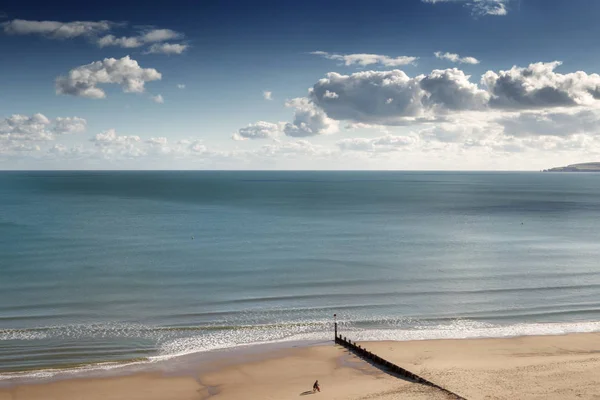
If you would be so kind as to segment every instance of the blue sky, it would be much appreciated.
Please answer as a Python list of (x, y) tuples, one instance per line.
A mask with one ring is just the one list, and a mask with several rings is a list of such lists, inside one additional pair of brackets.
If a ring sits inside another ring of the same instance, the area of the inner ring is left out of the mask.
[(140, 8), (139, 2), (115, 1), (84, 3), (72, 1), (42, 2), (3, 1), (0, 12), (0, 169), (476, 169), (528, 170), (598, 159), (600, 123), (600, 81), (597, 45), (600, 2), (592, 0), (426, 0), (386, 1), (158, 1)]

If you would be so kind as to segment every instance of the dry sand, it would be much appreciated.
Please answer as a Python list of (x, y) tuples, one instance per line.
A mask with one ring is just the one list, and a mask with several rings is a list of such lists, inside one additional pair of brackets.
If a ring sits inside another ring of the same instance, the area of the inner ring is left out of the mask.
[[(232, 365), (215, 365), (213, 370), (169, 376), (157, 373), (103, 378), (84, 378), (63, 380), (47, 383), (20, 385), (0, 389), (0, 400), (101, 400), (125, 399), (129, 400), (248, 399), (378, 399), (382, 400), (403, 399), (448, 399), (438, 390), (397, 378), (357, 358), (346, 350), (332, 345), (318, 346), (272, 351), (266, 358), (242, 361)], [(385, 342), (363, 343), (369, 350), (469, 399), (600, 399), (600, 334), (575, 334), (564, 336), (550, 336), (501, 339), (449, 340), (405, 342)], [(322, 392), (313, 394), (311, 388), (315, 378), (320, 380)]]

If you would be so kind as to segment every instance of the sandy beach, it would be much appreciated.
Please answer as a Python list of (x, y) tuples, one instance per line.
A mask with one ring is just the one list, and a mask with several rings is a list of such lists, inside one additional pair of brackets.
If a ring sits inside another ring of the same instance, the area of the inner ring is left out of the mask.
[[(33, 384), (18, 384), (0, 389), (0, 400), (143, 399), (149, 400), (168, 399), (181, 400), (208, 399), (294, 399), (305, 397), (327, 399), (442, 399), (449, 398), (438, 390), (392, 376), (333, 344), (276, 350), (259, 358), (245, 360), (235, 363), (218, 363), (181, 374), (149, 373), (98, 378), (78, 378)], [(501, 339), (445, 340), (402, 342), (374, 342), (362, 343), (370, 350), (468, 399), (599, 399), (600, 376), (597, 371), (600, 367), (600, 333), (558, 336), (537, 336)], [(311, 388), (315, 379), (319, 379), (322, 392), (313, 394)]]

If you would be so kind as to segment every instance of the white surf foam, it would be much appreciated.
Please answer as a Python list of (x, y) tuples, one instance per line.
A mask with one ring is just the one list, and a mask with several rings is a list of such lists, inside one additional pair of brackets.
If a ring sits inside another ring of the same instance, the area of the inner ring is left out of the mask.
[[(330, 321), (315, 321), (305, 324), (287, 324), (241, 327), (231, 330), (213, 330), (200, 334), (172, 339), (168, 339), (159, 346), (158, 354), (145, 360), (125, 363), (98, 363), (70, 369), (52, 369), (0, 374), (0, 380), (53, 378), (57, 376), (107, 371), (119, 368), (128, 368), (158, 362), (196, 353), (262, 344), (292, 342), (315, 342), (332, 340), (332, 325)], [(589, 321), (562, 323), (523, 323), (502, 325), (462, 319), (439, 324), (416, 324), (406, 329), (406, 320), (401, 321), (402, 329), (386, 322), (383, 328), (357, 328), (350, 322), (341, 323), (339, 333), (353, 340), (360, 341), (399, 341), (445, 339), (498, 338), (541, 335), (562, 335), (572, 333), (600, 332), (600, 321)]]

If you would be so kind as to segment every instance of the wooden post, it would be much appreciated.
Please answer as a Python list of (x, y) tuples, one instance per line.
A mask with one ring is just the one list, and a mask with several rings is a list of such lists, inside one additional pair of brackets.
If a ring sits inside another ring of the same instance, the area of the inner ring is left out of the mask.
[(337, 319), (337, 315), (335, 313), (334, 315), (334, 330), (336, 339), (337, 339), (338, 333)]

